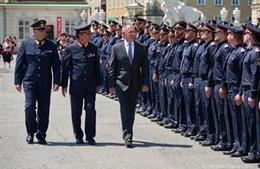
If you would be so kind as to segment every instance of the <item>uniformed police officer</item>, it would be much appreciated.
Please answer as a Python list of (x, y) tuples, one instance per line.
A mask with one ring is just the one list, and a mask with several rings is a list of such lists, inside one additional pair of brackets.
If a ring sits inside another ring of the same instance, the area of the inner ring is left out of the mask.
[(223, 78), (223, 84), (219, 91), (220, 97), (224, 98), (227, 95), (229, 109), (230, 111), (232, 123), (232, 131), (234, 139), (232, 150), (223, 153), (226, 155), (230, 155), (233, 157), (240, 157), (245, 151), (244, 147), (242, 144), (242, 136), (243, 132), (241, 107), (242, 101), (236, 101), (241, 99), (241, 91), (239, 90), (241, 81), (242, 68), (243, 58), (245, 51), (244, 47), (242, 46), (243, 38), (242, 40), (243, 32), (243, 28), (236, 26), (230, 26), (228, 32), (228, 41), (231, 46), (231, 52), (224, 62), (224, 70), (225, 70)]
[(99, 27), (100, 25), (98, 21), (93, 20), (91, 23), (93, 32), (91, 36), (91, 42), (95, 44), (95, 45), (99, 47), (99, 49), (101, 48), (103, 39), (102, 38), (103, 34), (102, 36), (102, 33), (99, 32)]
[(90, 42), (90, 25), (82, 24), (75, 27), (76, 34), (78, 38), (74, 43), (66, 47), (63, 58), (62, 63), (62, 74), (61, 78), (62, 88), (62, 93), (64, 97), (67, 93), (68, 79), (70, 76), (70, 90), (69, 88), (70, 95), (72, 119), (73, 129), (77, 144), (83, 144), (83, 132), (81, 128), (81, 118), (83, 102), (84, 102), (84, 108), (86, 113), (85, 126), (85, 130), (86, 140), (90, 145), (94, 145), (95, 141), (94, 139), (96, 132), (95, 128), (96, 124), (96, 114), (95, 105), (96, 91), (99, 91), (100, 81), (99, 56), (99, 52), (97, 46)]
[(232, 142), (230, 132), (230, 127), (229, 117), (226, 110), (225, 105), (226, 99), (219, 96), (219, 90), (222, 85), (222, 80), (224, 72), (223, 69), (224, 62), (230, 53), (230, 48), (227, 42), (227, 36), (228, 24), (223, 22), (222, 23), (218, 23), (216, 26), (215, 35), (215, 40), (217, 43), (217, 51), (215, 55), (213, 60), (214, 60), (211, 72), (209, 79), (210, 79), (210, 83), (213, 83), (214, 87), (213, 94), (215, 104), (218, 120), (218, 128), (216, 128), (218, 135), (217, 134), (218, 140), (218, 144), (211, 147), (213, 150), (218, 151), (225, 151), (229, 149), (232, 145)]
[(211, 146), (215, 141), (215, 130), (214, 126), (213, 115), (211, 103), (211, 86), (209, 86), (208, 76), (214, 53), (216, 49), (216, 44), (214, 41), (214, 32), (215, 30), (213, 25), (209, 23), (206, 23), (202, 29), (203, 29), (201, 38), (204, 40), (207, 45), (207, 47), (202, 54), (201, 59), (199, 66), (199, 77), (201, 78), (200, 85), (200, 94), (202, 106), (203, 116), (204, 114), (205, 119), (204, 123), (206, 131), (206, 140), (199, 142), (204, 146)]
[[(60, 82), (60, 62), (57, 50), (57, 46), (51, 41), (46, 39), (46, 34), (45, 30), (46, 22), (45, 20), (39, 20), (30, 25), (33, 29), (34, 37), (33, 39), (22, 41), (17, 56), (15, 71), (15, 82), (16, 88), (20, 93), (23, 88), (25, 95), (25, 118), (27, 133), (28, 134), (26, 139), (27, 143), (32, 144), (33, 142), (35, 132), (39, 144), (47, 144), (45, 139), (48, 126), (49, 122), (49, 112), (51, 91), (52, 85), (53, 87), (53, 91), (58, 91)], [(52, 73), (53, 74), (53, 86), (52, 84)], [(38, 105), (36, 112), (36, 104)]]
[(194, 57), (198, 48), (197, 35), (197, 28), (193, 25), (190, 22), (187, 26), (185, 36), (186, 42), (186, 46), (183, 52), (183, 56), (182, 61), (180, 66), (181, 80), (181, 85), (183, 93), (185, 106), (186, 114), (186, 120), (187, 130), (184, 134), (185, 137), (189, 137), (195, 135), (197, 131), (196, 127), (196, 123), (194, 107), (194, 94), (193, 87), (191, 84), (193, 80), (191, 74), (192, 76), (193, 63)]
[(255, 101), (252, 100), (256, 98), (256, 91), (252, 91), (251, 84), (255, 75), (257, 71), (257, 65), (256, 60), (258, 56), (259, 58), (259, 53), (260, 49), (258, 45), (259, 41), (260, 30), (256, 28), (253, 24), (249, 23), (248, 23), (244, 32), (244, 43), (247, 44), (246, 53), (243, 60), (243, 68), (241, 84), (242, 93), (243, 97), (244, 117), (246, 123), (245, 126), (246, 127), (245, 134), (246, 137), (244, 138), (243, 143), (244, 145), (246, 143), (247, 156), (243, 156), (242, 159), (244, 162), (249, 163), (257, 162), (257, 149), (256, 128), (256, 111), (255, 107), (256, 105)]

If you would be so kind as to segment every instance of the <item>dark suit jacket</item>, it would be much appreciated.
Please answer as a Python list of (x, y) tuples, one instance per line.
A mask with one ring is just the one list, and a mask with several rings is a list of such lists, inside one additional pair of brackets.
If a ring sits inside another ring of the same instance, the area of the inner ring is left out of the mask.
[(68, 85), (68, 80), (70, 77), (70, 94), (77, 94), (75, 95), (83, 94), (86, 92), (96, 92), (96, 86), (100, 86), (100, 82), (99, 59), (99, 54), (98, 47), (92, 43), (89, 42), (86, 48), (83, 48), (79, 46), (78, 41), (75, 41), (74, 43), (66, 47), (64, 54), (62, 57), (61, 62), (62, 67), (61, 80), (61, 84), (63, 88), (67, 87)]
[(117, 84), (123, 91), (126, 91), (130, 86), (132, 87), (137, 91), (141, 90), (142, 85), (149, 85), (149, 78), (147, 54), (147, 51), (144, 46), (137, 42), (134, 42), (134, 58), (132, 64), (130, 64), (129, 58), (127, 54), (125, 46), (124, 41), (122, 42), (117, 44), (112, 47), (112, 51), (111, 56), (109, 63), (110, 63), (109, 70), (109, 86), (112, 87), (116, 87)]

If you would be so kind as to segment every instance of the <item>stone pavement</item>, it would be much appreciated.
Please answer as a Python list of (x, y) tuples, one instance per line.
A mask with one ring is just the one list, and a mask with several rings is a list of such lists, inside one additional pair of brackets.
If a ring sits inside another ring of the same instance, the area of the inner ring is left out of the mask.
[(201, 146), (197, 143), (189, 139), (181, 136), (161, 127), (138, 115), (136, 117), (134, 132), (134, 149), (126, 149), (123, 144), (121, 137), (121, 129), (118, 103), (103, 96), (97, 95), (96, 107), (97, 111), (97, 134), (96, 138), (97, 146), (81, 145), (75, 145), (72, 130), (69, 97), (63, 98), (60, 92), (52, 94), (50, 124), (47, 135), (48, 145), (45, 146), (36, 144), (30, 145), (26, 144), (25, 139), (26, 135), (24, 121), (24, 95), (15, 91), (13, 84), (13, 70), (3, 70), (1, 60), (0, 63), (0, 169), (76, 169), (80, 168), (89, 169), (184, 169), (250, 169), (257, 168), (257, 164), (245, 164), (239, 159), (234, 159), (228, 156), (224, 156), (221, 152), (213, 152), (210, 148)]

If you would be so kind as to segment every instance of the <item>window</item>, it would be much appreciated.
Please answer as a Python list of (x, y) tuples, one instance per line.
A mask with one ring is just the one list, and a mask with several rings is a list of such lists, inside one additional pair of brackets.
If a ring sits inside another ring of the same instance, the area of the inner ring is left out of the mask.
[(65, 23), (65, 32), (69, 34), (73, 34), (74, 33), (74, 29), (73, 28), (75, 25), (75, 21), (73, 20), (66, 20)]
[(216, 15), (215, 17), (214, 15), (214, 19), (218, 22), (222, 21), (221, 20), (221, 16), (220, 15)]
[(197, 5), (206, 5), (206, 0), (197, 0)]
[(30, 21), (26, 20), (19, 20), (18, 27), (19, 31), (18, 29), (19, 35), (19, 39), (29, 39), (30, 37)]
[(223, 5), (223, 0), (212, 0), (214, 1), (214, 5)]
[(253, 4), (253, 0), (248, 0), (248, 6), (251, 6)]
[(231, 5), (234, 6), (239, 6), (240, 4), (240, 0), (231, 0)]

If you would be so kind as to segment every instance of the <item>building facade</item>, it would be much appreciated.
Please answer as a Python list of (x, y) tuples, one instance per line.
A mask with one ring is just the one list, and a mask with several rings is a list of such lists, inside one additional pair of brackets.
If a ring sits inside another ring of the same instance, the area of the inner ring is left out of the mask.
[(255, 25), (260, 25), (260, 0), (253, 0), (252, 7), (251, 6), (252, 10), (252, 23), (257, 24)]
[[(6, 36), (17, 36), (18, 41), (30, 38), (32, 33), (30, 26), (36, 19), (45, 19), (47, 22), (47, 29), (48, 35), (50, 39), (55, 39), (60, 33), (64, 32), (69, 33), (73, 33), (73, 27), (79, 23), (83, 22), (83, 20), (87, 22), (87, 18), (89, 10), (89, 4), (84, 1), (74, 0), (57, 0), (53, 1), (49, 0), (48, 3), (41, 1), (36, 0), (32, 1), (22, 0), (17, 0), (15, 1), (6, 1), (0, 4), (0, 23), (0, 38), (2, 39)], [(86, 11), (86, 14), (82, 14), (83, 12)]]
[(250, 19), (251, 15), (251, 8), (252, 0), (183, 0), (183, 2), (200, 10), (205, 14), (208, 19), (212, 19), (221, 20), (220, 14), (220, 10), (224, 7), (227, 9), (228, 13), (228, 17), (227, 21), (233, 22), (232, 21), (232, 14), (233, 10), (237, 7), (240, 9), (241, 13), (241, 18), (240, 22), (243, 23)]

